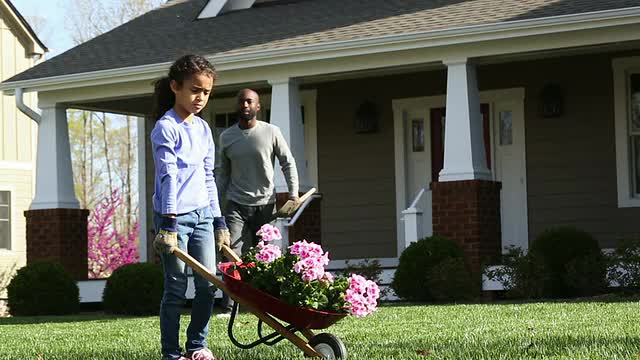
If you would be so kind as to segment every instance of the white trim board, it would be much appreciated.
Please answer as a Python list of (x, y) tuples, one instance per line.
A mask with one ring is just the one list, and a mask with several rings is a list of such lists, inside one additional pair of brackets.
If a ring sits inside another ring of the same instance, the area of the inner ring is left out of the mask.
[[(0, 255), (5, 255), (14, 256), (20, 254), (15, 249), (15, 238), (17, 233), (16, 228), (17, 225), (15, 219), (22, 215), (17, 211), (16, 204), (17, 191), (14, 186), (8, 185), (0, 184), (0, 191), (10, 191), (10, 201), (9, 205), (10, 217), (10, 240), (9, 249), (0, 249)], [(25, 248), (24, 253), (26, 262), (26, 241), (25, 244)]]
[(628, 133), (629, 127), (628, 123), (629, 115), (628, 90), (629, 89), (628, 78), (630, 72), (640, 73), (640, 56), (633, 57), (617, 58), (612, 60), (613, 73), (614, 107), (615, 136), (617, 191), (617, 199), (619, 208), (640, 206), (640, 197), (633, 196), (632, 191), (632, 176), (630, 172), (630, 154), (631, 150)]

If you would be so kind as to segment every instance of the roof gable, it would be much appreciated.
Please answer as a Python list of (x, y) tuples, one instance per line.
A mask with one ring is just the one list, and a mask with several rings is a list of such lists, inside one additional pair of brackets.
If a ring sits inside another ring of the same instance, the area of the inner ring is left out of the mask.
[(15, 7), (9, 0), (0, 0), (0, 15), (9, 25), (11, 29), (19, 40), (22, 43), (26, 50), (28, 55), (42, 55), (49, 50), (47, 48), (41, 41), (28, 23)]

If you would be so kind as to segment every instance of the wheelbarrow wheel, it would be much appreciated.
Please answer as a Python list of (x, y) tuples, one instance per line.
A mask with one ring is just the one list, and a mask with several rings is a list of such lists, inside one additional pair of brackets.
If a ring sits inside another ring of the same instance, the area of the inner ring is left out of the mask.
[(322, 355), (323, 359), (342, 360), (347, 360), (347, 351), (345, 346), (343, 342), (337, 337), (331, 334), (327, 333), (322, 333), (315, 336), (309, 341), (309, 345)]

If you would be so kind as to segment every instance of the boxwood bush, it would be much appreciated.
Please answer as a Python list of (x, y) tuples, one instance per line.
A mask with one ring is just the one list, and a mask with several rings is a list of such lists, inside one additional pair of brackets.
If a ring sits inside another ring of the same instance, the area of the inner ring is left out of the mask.
[(9, 312), (15, 316), (54, 315), (64, 315), (77, 312), (79, 308), (79, 289), (76, 282), (71, 276), (59, 263), (40, 261), (29, 264), (18, 271), (7, 287)]
[[(392, 288), (398, 296), (407, 300), (419, 301), (440, 300), (454, 300), (461, 297), (460, 293), (470, 290), (452, 289), (461, 284), (456, 281), (452, 282), (440, 268), (445, 267), (450, 270), (455, 267), (455, 272), (459, 274), (465, 273), (464, 277), (470, 276), (462, 261), (457, 262), (450, 260), (455, 259), (464, 259), (463, 251), (454, 241), (441, 236), (431, 236), (411, 244), (401, 255), (392, 284)], [(466, 289), (466, 284), (461, 287)], [(466, 294), (461, 298), (467, 298)]]
[(163, 290), (163, 277), (161, 268), (157, 264), (145, 263), (138, 263), (136, 264), (128, 264), (117, 268), (107, 280), (103, 295), (103, 303), (105, 312), (116, 314), (129, 315), (154, 315), (159, 313), (159, 306)]
[(554, 298), (593, 295), (601, 291), (605, 287), (606, 269), (606, 262), (596, 239), (587, 232), (571, 227), (550, 228), (538, 236), (532, 244), (528, 254), (541, 263), (538, 272), (544, 280), (542, 292), (544, 296)]

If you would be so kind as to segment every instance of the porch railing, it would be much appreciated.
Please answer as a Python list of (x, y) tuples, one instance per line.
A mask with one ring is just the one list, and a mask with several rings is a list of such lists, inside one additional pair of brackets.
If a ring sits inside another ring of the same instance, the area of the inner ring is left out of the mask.
[(411, 243), (416, 242), (420, 239), (431, 235), (429, 229), (431, 229), (431, 208), (425, 209), (419, 206), (420, 203), (425, 204), (423, 207), (430, 207), (431, 203), (431, 190), (424, 188), (422, 188), (417, 194), (409, 207), (401, 212), (404, 223), (404, 232), (405, 248), (409, 246)]
[(283, 239), (272, 242), (279, 247), (284, 251), (289, 243), (289, 228), (294, 226), (299, 219), (302, 215), (305, 210), (313, 200), (317, 198), (321, 198), (321, 195), (313, 194), (302, 203), (291, 218), (275, 218), (275, 226), (279, 229)]

